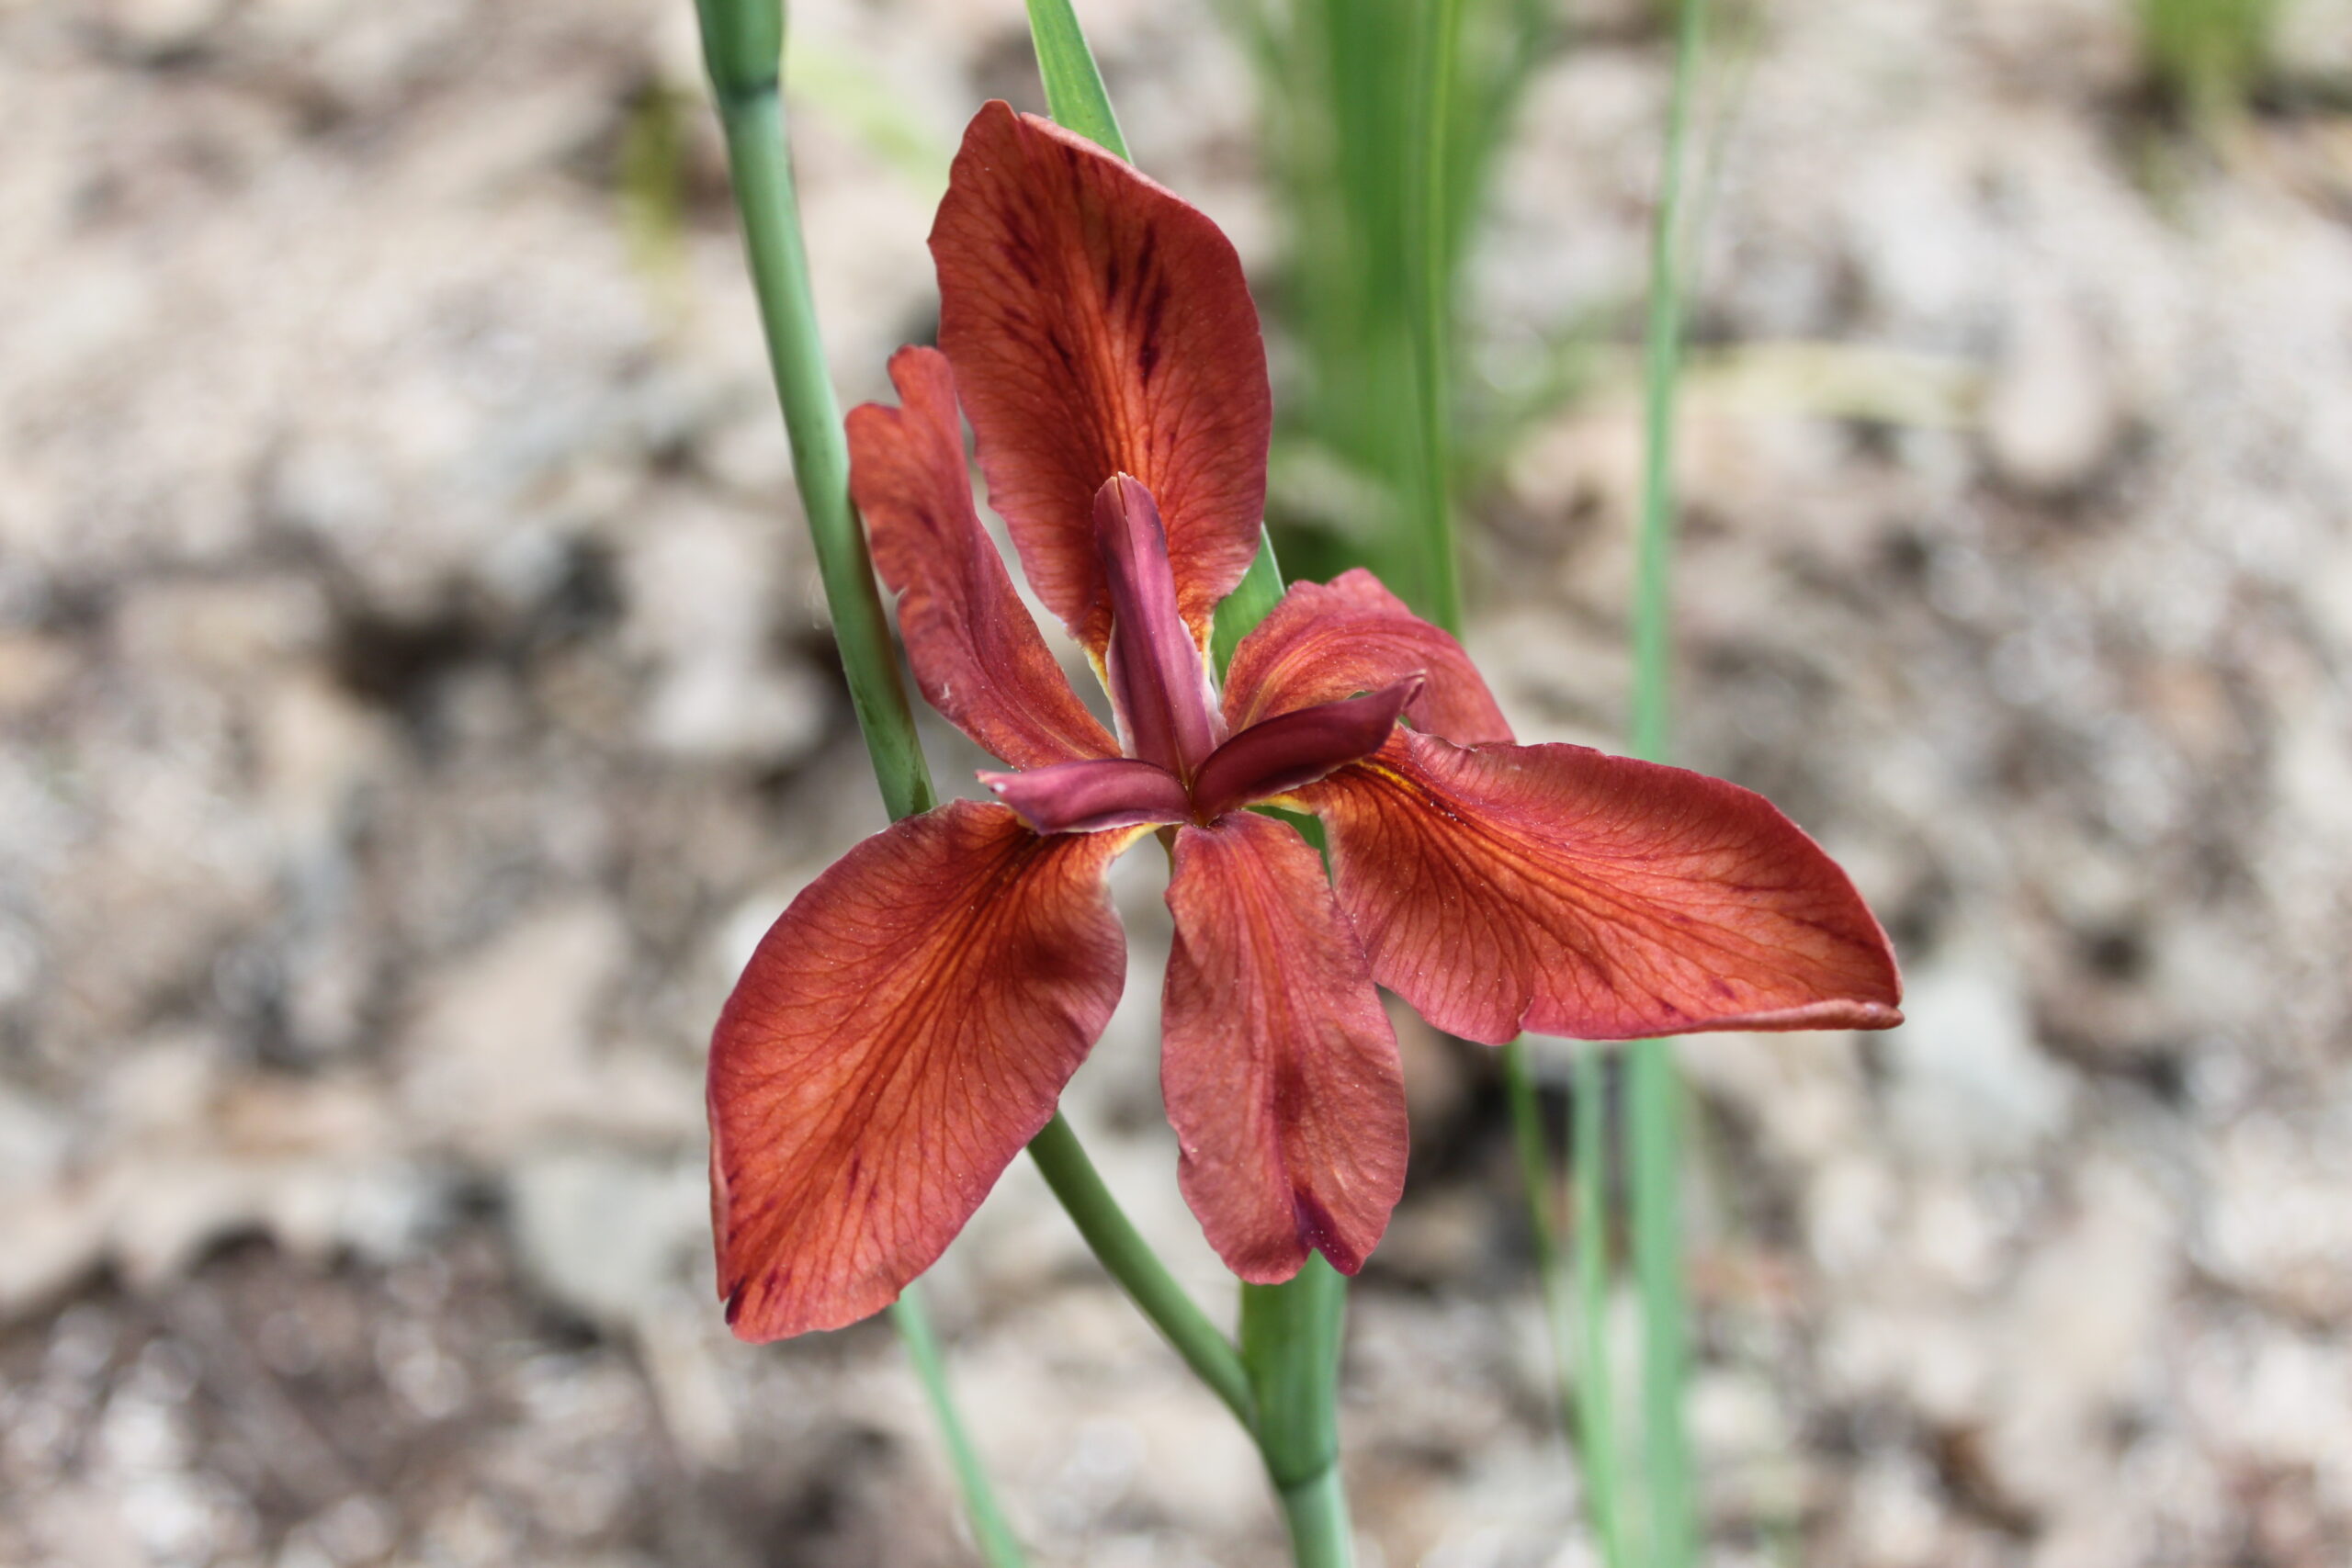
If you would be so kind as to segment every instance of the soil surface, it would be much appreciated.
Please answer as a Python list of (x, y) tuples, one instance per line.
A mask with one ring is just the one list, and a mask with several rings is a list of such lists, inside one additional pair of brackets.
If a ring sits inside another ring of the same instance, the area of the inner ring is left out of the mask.
[[(699, 1056), (732, 975), (793, 892), (882, 816), (839, 687), (741, 269), (684, 0), (23, 0), (0, 8), (0, 1562), (36, 1568), (358, 1568), (361, 1564), (909, 1568), (973, 1562), (934, 1433), (884, 1323), (760, 1350), (730, 1339), (711, 1300)], [(1788, 0), (1722, 28), (1687, 415), (1678, 729), (1683, 761), (1768, 792), (1850, 866), (1902, 950), (1911, 1023), (1894, 1033), (1694, 1040), (1695, 1424), (1713, 1563), (1858, 1568), (2325, 1568), (2352, 1557), (2352, 9), (2294, 0), (2253, 114), (2193, 129), (2148, 91), (2120, 0)], [(1639, 284), (1668, 57), (1646, 6), (1593, 6), (1538, 75), (1479, 250), (1471, 310), (1487, 390), (1527, 384), (1538, 341), (1566, 341), (1577, 392), (1533, 422), (1476, 501), (1470, 640), (1524, 737), (1613, 744), (1624, 722)], [(1597, 1562), (1561, 1438), (1492, 1057), (1400, 1018), (1417, 1127), (1411, 1190), (1352, 1301), (1345, 1436), (1370, 1568), (1577, 1568)], [(925, 1285), (974, 1427), (1040, 1566), (1248, 1568), (1281, 1560), (1279, 1527), (1248, 1445), (1106, 1282), (1023, 1164)], [(1037, 103), (1015, 0), (795, 5), (797, 141), (829, 349), (850, 397), (878, 395), (888, 350), (931, 330), (927, 217), (960, 122), (985, 96)], [(1261, 276), (1278, 260), (1282, 214), (1256, 182), (1250, 78), (1207, 5), (1085, 6), (1138, 160), (1224, 220)], [(1233, 1294), (1177, 1197), (1154, 1055), (1164, 870), (1135, 854), (1116, 876), (1136, 973), (1069, 1110), (1137, 1220), (1220, 1312)], [(1575, 1046), (1540, 1047), (1555, 1115)], [(933, 730), (943, 780), (978, 759)]]

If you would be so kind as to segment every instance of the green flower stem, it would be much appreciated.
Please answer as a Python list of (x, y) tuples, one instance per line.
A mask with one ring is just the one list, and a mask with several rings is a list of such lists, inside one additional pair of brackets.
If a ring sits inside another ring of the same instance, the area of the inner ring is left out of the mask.
[(1246, 1427), (1254, 1427), (1254, 1399), (1250, 1378), (1233, 1345), (1182, 1289), (1120, 1208), (1064, 1117), (1057, 1112), (1029, 1145), (1029, 1154), (1093, 1253), (1183, 1359)]
[[(1649, 1519), (1649, 1562), (1660, 1568), (1682, 1568), (1692, 1561), (1696, 1538), (1685, 1408), (1688, 1353), (1687, 1296), (1680, 1204), (1681, 1089), (1671, 1040), (1652, 1040), (1630, 1047), (1627, 1084), (1634, 1269), (1643, 1307), (1642, 1408)], [(1634, 750), (1648, 760), (1665, 760), (1670, 728), (1675, 414), (1682, 343), (1681, 188), (1684, 142), (1703, 36), (1704, 0), (1680, 0), (1662, 175), (1654, 223), (1647, 323), (1645, 414), (1645, 454), (1634, 615)]]
[(910, 1285), (889, 1310), (946, 1443), (978, 1549), (989, 1568), (1024, 1568), (1025, 1557), (996, 1500), (984, 1466), (953, 1399), (941, 1350), (917, 1286)]
[(1086, 137), (1125, 161), (1130, 156), (1091, 51), (1080, 26), (1070, 0), (1026, 0), (1034, 49), (1051, 118), (1063, 127)]
[(1352, 1539), (1340, 1467), (1336, 1397), (1347, 1281), (1317, 1252), (1287, 1283), (1242, 1286), (1241, 1353), (1257, 1402), (1259, 1447), (1283, 1505), (1297, 1568), (1349, 1568), (1353, 1560)]
[[(755, 290), (800, 491), (848, 685), (886, 805), (893, 819), (929, 809), (935, 800), (849, 488), (849, 458), (841, 413), (820, 346), (786, 140), (776, 56), (769, 60), (765, 75), (722, 79), (716, 47), (712, 47), (713, 74)], [(701, 0), (708, 43), (713, 13), (777, 10), (773, 1)]]

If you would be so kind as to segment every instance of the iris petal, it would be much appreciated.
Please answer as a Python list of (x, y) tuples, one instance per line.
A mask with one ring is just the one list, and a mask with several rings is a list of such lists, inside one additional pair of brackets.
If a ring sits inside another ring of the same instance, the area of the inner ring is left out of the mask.
[(1594, 1040), (1712, 1030), (1883, 1028), (1899, 1022), (1900, 980), (1884, 934), (1840, 868), (1762, 796), (1708, 776), (1564, 745), (1462, 747), (1401, 729), (1380, 753), (1301, 793), (1329, 829), (1336, 889), (1371, 955), (1374, 976), (1437, 1026), (1465, 1038), (1500, 1044), (1525, 1029)]
[(1259, 546), (1272, 414), (1263, 339), (1237, 253), (1207, 216), (1084, 139), (992, 101), (969, 124), (930, 238), (941, 290), (940, 344), (954, 365), (994, 508), (1006, 519), (1031, 582), (1047, 607), (1099, 658), (1112, 615), (1095, 547), (1091, 512), (1097, 489), (1115, 473), (1132, 474), (1152, 491), (1165, 518), (1179, 610), (1202, 648), (1215, 606), (1240, 581)]
[(1177, 926), (1163, 996), (1162, 1093), (1181, 1145), (1180, 1185), (1212, 1246), (1240, 1279), (1263, 1284), (1291, 1278), (1314, 1249), (1351, 1275), (1378, 1241), (1402, 1190), (1408, 1150), (1407, 1118), (1396, 1044), (1356, 937), (1335, 904), (1318, 856), (1292, 828), (1261, 816), (1238, 812), (1209, 827), (1179, 829), (1167, 899)]
[(1077, 698), (1014, 590), (1001, 558), (976, 514), (949, 365), (936, 350), (916, 347), (894, 355), (890, 368), (902, 407), (865, 404), (847, 416), (853, 494), (865, 519), (877, 571), (899, 596), (899, 622), (910, 665), (926, 700), (989, 752), (1017, 767), (1029, 768), (1075, 758), (1116, 755), (1117, 744)]
[(1427, 682), (1406, 711), (1415, 728), (1466, 746), (1510, 739), (1512, 734), (1477, 670), (1452, 635), (1415, 615), (1369, 572), (1356, 568), (1324, 584), (1295, 583), (1265, 620), (1238, 646), (1227, 675), (1224, 709), (1229, 727), (1237, 732), (1271, 716), (1390, 685), (1418, 673)]
[(877, 1311), (935, 1259), (975, 1211), (1008, 1163), (1050, 1118), (1060, 1090), (1107, 1023), (1124, 985), (1125, 943), (1102, 880), (1107, 864), (1136, 834), (1036, 836), (1002, 807), (959, 801), (898, 823), (859, 844), (807, 888), (769, 931), (724, 1008), (712, 1042), (708, 1084), (718, 1287), (737, 1335), (756, 1341), (845, 1325)]

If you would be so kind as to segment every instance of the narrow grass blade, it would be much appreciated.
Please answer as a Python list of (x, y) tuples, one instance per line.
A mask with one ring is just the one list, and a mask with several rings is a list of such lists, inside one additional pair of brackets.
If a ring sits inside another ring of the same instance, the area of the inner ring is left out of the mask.
[(1086, 137), (1125, 160), (1130, 156), (1091, 51), (1076, 18), (1072, 0), (1027, 0), (1027, 10), (1034, 47), (1050, 115), (1061, 126)]
[[(1578, 1452), (1598, 1533), (1608, 1538), (1600, 1522), (1602, 1510), (1613, 1502), (1613, 1490), (1603, 1492), (1604, 1478), (1613, 1472), (1613, 1436), (1602, 1428), (1603, 1450), (1591, 1451), (1596, 1431), (1590, 1417), (1607, 1413), (1607, 1404), (1593, 1406), (1594, 1384), (1578, 1371), (1586, 1359), (1575, 1341), (1577, 1314), (1590, 1306), (1571, 1295), (1570, 1280), (1558, 1245), (1553, 1200), (1557, 1189), (1524, 1037), (1503, 1046), (1503, 1073), (1521, 1186), (1526, 1199), (1535, 1268), (1554, 1364), (1555, 1394), (1565, 1434)], [(1587, 1281), (1581, 1272), (1575, 1282), (1581, 1288)], [(1606, 1560), (1615, 1568), (1620, 1561), (1612, 1556)], [(1577, 1176), (1582, 1180), (1581, 1149)]]
[(1610, 1309), (1611, 1294), (1609, 1229), (1609, 1127), (1606, 1047), (1589, 1043), (1579, 1045), (1575, 1060), (1571, 1151), (1575, 1212), (1576, 1307), (1579, 1343), (1575, 1353), (1574, 1429), (1577, 1435), (1591, 1521), (1609, 1568), (1634, 1568), (1625, 1540), (1623, 1517), (1627, 1503), (1620, 1467), (1621, 1438), (1610, 1353)]
[(1024, 1568), (1025, 1557), (997, 1502), (986, 1471), (954, 1400), (938, 1342), (917, 1287), (910, 1286), (889, 1310), (943, 1434), (979, 1551), (989, 1568)]
[[(1423, 0), (1417, 125), (1418, 191), (1410, 210), (1415, 230), (1410, 305), (1419, 461), (1410, 468), (1416, 595), (1422, 613), (1451, 631), (1460, 631), (1459, 552), (1451, 492), (1458, 465), (1453, 438), (1454, 262), (1463, 208), (1452, 187), (1457, 173), (1455, 91), (1460, 75), (1464, 0)], [(1570, 1371), (1577, 1359), (1568, 1344), (1567, 1286), (1558, 1253), (1551, 1200), (1556, 1185), (1525, 1040), (1505, 1045), (1501, 1066), (1531, 1226), (1536, 1274), (1555, 1352), (1555, 1377), (1564, 1427), (1573, 1438), (1583, 1428), (1571, 1418)], [(1613, 1486), (1594, 1483), (1595, 1510), (1614, 1510)], [(1613, 1446), (1599, 1455), (1602, 1472), (1613, 1471)]]
[[(1630, 1047), (1627, 1086), (1634, 1253), (1643, 1328), (1642, 1423), (1648, 1509), (1648, 1562), (1658, 1568), (1684, 1568), (1693, 1560), (1696, 1535), (1685, 1409), (1688, 1354), (1687, 1295), (1680, 1205), (1681, 1092), (1672, 1041), (1642, 1041)], [(1684, 269), (1680, 258), (1684, 147), (1703, 39), (1704, 0), (1680, 0), (1660, 186), (1654, 221), (1646, 334), (1644, 477), (1633, 622), (1634, 677), (1632, 740), (1635, 754), (1655, 761), (1666, 757), (1670, 729), (1675, 411), (1682, 344)]]
[(1414, 296), (1414, 337), (1421, 457), (1414, 473), (1415, 518), (1420, 548), (1419, 577), (1425, 614), (1439, 624), (1458, 630), (1461, 610), (1456, 543), (1451, 513), (1451, 491), (1455, 470), (1453, 439), (1453, 279), (1450, 187), (1454, 164), (1452, 143), (1454, 88), (1459, 72), (1463, 0), (1424, 0), (1426, 18), (1423, 42), (1419, 148), (1421, 170), (1416, 220), (1419, 231)]

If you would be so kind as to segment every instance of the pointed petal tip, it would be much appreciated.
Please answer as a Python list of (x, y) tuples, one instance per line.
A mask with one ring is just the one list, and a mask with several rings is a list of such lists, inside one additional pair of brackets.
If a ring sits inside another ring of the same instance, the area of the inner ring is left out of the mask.
[(1345, 1229), (1312, 1190), (1302, 1187), (1294, 1190), (1294, 1202), (1297, 1216), (1299, 1238), (1305, 1249), (1321, 1253), (1337, 1271), (1351, 1278), (1357, 1274), (1385, 1232), (1387, 1217), (1385, 1213), (1380, 1217), (1379, 1228), (1369, 1235), (1361, 1247), (1350, 1244)]
[[(1344, 770), (1306, 793), (1330, 834), (1336, 886), (1373, 958), (1374, 974), (1435, 1025), (1461, 1037), (1499, 1045), (1524, 1030), (1591, 1041), (1701, 1032), (1893, 1028), (1901, 1020), (1899, 975), (1883, 932), (1846, 875), (1814, 841), (1761, 797), (1719, 779), (1566, 746), (1462, 748), (1402, 729), (1371, 764)], [(1473, 874), (1508, 919), (1461, 920), (1458, 888)]]
[(1369, 1252), (1349, 1254), (1340, 1249), (1329, 1247), (1317, 1247), (1325, 1258), (1336, 1271), (1351, 1280), (1358, 1276), (1369, 1258)]

